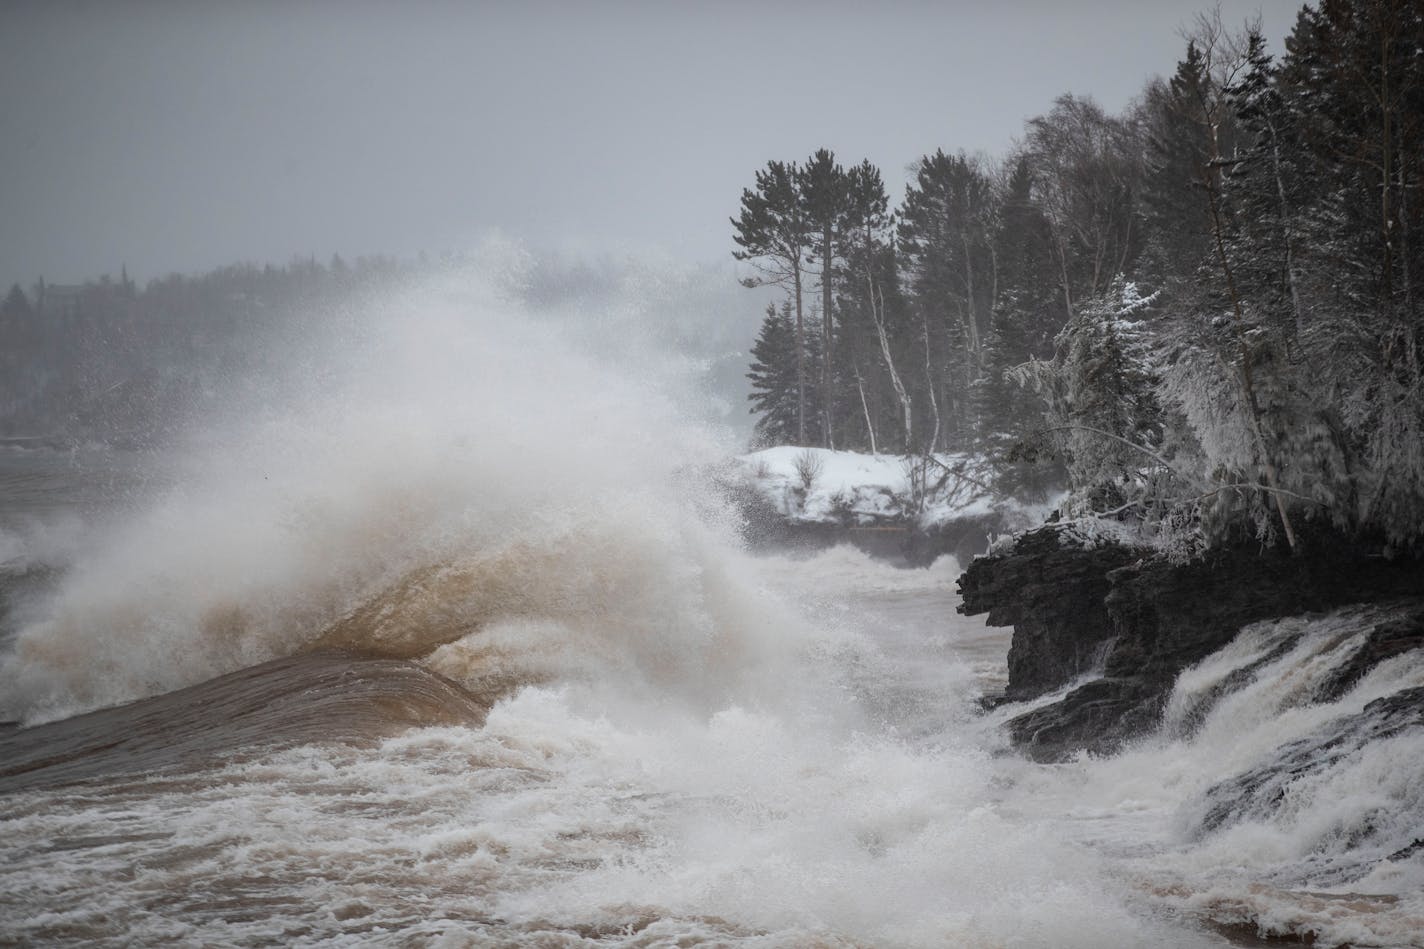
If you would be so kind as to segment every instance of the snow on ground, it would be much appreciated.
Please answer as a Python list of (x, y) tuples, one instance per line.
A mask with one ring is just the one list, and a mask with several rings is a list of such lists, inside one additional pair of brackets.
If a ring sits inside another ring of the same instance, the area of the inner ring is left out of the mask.
[(992, 474), (984, 458), (972, 454), (938, 453), (929, 464), (918, 458), (779, 445), (737, 457), (738, 468), (776, 510), (790, 520), (807, 523), (847, 523), (864, 525), (888, 522), (913, 522), (927, 529), (958, 519), (999, 514), (1018, 527), (1041, 522), (1057, 501), (1034, 505), (997, 495), (992, 489)]

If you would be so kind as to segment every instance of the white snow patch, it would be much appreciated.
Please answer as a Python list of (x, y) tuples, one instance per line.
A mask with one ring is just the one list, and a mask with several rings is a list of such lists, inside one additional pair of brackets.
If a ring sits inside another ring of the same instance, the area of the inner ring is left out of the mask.
[(940, 453), (928, 462), (915, 457), (787, 446), (776, 446), (736, 457), (736, 468), (783, 517), (800, 523), (840, 523), (864, 526), (882, 523), (913, 523), (927, 530), (958, 519), (1000, 514), (1012, 530), (1039, 524), (1061, 499), (1035, 504), (999, 495), (992, 487), (993, 472), (984, 457), (965, 453)]

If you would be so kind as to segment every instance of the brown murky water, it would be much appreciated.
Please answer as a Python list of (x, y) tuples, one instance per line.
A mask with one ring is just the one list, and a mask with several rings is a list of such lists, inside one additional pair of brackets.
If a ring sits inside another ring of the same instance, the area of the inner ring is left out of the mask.
[(417, 726), (479, 724), (495, 697), (478, 695), (412, 662), (364, 658), (337, 652), (322, 652), (272, 661), (178, 691), (0, 736), (0, 793), (174, 770), (190, 770), (303, 744), (336, 743), (363, 745)]

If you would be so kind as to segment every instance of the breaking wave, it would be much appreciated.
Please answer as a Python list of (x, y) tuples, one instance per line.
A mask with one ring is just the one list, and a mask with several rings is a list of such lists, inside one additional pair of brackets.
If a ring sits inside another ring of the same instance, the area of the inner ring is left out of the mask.
[(515, 292), (520, 261), (513, 253), (461, 279), (372, 299), (362, 312), (333, 316), (279, 358), (281, 382), (272, 391), (236, 397), (169, 463), (184, 474), (169, 491), (107, 532), (76, 561), (40, 616), (19, 630), (4, 662), (1, 716), (35, 723), (182, 687), (259, 663), (336, 644), (358, 653), (419, 658), (481, 677), (475, 658), (500, 653), (503, 674), (540, 680), (600, 667), (693, 688), (757, 666), (787, 620), (736, 563), (733, 524), (691, 472), (729, 452), (725, 437), (687, 421), (667, 368), (636, 372), (594, 360), (564, 340), (590, 332), (577, 315), (541, 318), (520, 305)]

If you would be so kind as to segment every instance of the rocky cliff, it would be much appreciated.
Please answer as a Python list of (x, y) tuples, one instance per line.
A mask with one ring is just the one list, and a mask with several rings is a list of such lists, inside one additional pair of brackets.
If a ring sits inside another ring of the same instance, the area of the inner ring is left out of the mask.
[[(1227, 644), (1243, 626), (1259, 620), (1327, 609), (1349, 603), (1424, 594), (1424, 562), (1373, 557), (1365, 549), (1327, 534), (1312, 535), (1299, 555), (1254, 546), (1217, 550), (1190, 564), (1172, 563), (1146, 550), (1109, 543), (1086, 543), (1069, 526), (1049, 525), (1021, 535), (1009, 549), (973, 561), (960, 579), (961, 612), (971, 616), (987, 612), (989, 625), (1015, 627), (1009, 658), (1009, 684), (1002, 702), (1034, 698), (1089, 677), (1061, 699), (1008, 721), (1013, 742), (1038, 760), (1060, 760), (1080, 749), (1105, 754), (1155, 727), (1178, 673)], [(1404, 647), (1386, 635), (1385, 652), (1424, 645), (1420, 630), (1412, 630)]]

